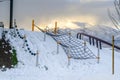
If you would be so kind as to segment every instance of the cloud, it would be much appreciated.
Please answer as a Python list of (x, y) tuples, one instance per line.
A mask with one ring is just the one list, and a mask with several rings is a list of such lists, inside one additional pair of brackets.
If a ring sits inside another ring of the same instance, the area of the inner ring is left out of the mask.
[[(35, 19), (36, 24), (44, 24), (51, 23), (49, 22), (59, 19), (67, 19), (71, 21), (73, 21), (77, 20), (83, 22), (85, 22), (93, 24), (102, 24), (106, 22), (106, 23), (110, 22), (109, 18), (107, 14), (107, 10), (108, 8), (112, 8), (113, 2), (110, 0), (77, 0), (14, 0), (14, 17), (17, 21), (18, 26), (22, 26), (26, 28), (30, 28), (31, 27), (31, 23), (32, 19)], [(1, 11), (0, 16), (0, 20), (4, 21), (6, 24), (10, 24), (8, 23), (9, 19), (9, 1), (7, 1), (3, 3), (0, 3), (0, 9)]]

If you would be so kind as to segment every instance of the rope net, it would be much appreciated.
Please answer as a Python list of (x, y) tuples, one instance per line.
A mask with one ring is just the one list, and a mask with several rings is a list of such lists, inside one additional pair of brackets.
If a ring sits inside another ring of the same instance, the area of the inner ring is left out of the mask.
[(62, 33), (61, 35), (61, 32), (59, 32), (55, 35), (52, 34), (54, 33), (48, 32), (46, 33), (53, 37), (54, 40), (55, 38), (55, 41), (60, 42), (60, 44), (63, 48), (67, 55), (68, 56), (72, 57), (70, 58), (79, 59), (96, 59), (96, 55), (94, 55), (92, 51), (82, 42), (80, 41), (82, 40), (80, 40), (76, 38), (75, 38), (69, 34), (65, 33), (65, 34)]

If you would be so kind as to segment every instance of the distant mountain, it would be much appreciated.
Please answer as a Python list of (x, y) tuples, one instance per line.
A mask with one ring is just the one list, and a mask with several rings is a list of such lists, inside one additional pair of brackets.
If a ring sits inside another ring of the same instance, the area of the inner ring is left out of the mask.
[(107, 41), (111, 41), (112, 37), (113, 34), (116, 38), (120, 33), (119, 31), (108, 26), (102, 25), (97, 25), (93, 26), (89, 24), (85, 23), (77, 22), (72, 22), (81, 28), (78, 29), (73, 31), (77, 33), (80, 32), (86, 33), (94, 36), (98, 37)]

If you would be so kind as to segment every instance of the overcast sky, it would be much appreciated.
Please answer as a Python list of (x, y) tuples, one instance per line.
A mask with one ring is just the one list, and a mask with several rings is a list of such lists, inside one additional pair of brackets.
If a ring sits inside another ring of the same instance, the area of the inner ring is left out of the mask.
[[(107, 14), (107, 9), (110, 8), (112, 12), (113, 7), (114, 9), (113, 2), (115, 0), (14, 0), (14, 17), (17, 21), (18, 26), (23, 27), (30, 28), (32, 19), (35, 19), (37, 25), (42, 24), (51, 23), (52, 21), (56, 21), (60, 22), (65, 21), (76, 22), (83, 22), (88, 23), (94, 25), (101, 24), (110, 25), (112, 24)], [(9, 22), (9, 1), (5, 0), (4, 2), (0, 2), (0, 21), (3, 21), (7, 27)]]

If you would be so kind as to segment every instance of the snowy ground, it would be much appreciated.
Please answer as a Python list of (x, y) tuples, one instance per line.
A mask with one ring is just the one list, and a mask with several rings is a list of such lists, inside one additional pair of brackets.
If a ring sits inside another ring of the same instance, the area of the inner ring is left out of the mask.
[[(32, 51), (35, 52), (38, 50), (39, 54), (39, 66), (36, 67), (36, 56), (31, 55), (29, 52), (25, 51), (26, 48), (24, 46), (24, 41), (21, 39), (17, 37), (18, 38), (13, 38), (9, 36), (8, 36), (11, 40), (11, 44), (14, 46), (17, 51), (17, 55), (19, 62), (18, 66), (15, 67), (17, 68), (12, 69), (8, 69), (8, 70), (4, 72), (0, 71), (0, 80), (120, 80), (120, 70), (119, 72), (120, 61), (119, 63), (120, 56), (119, 52), (115, 52), (115, 73), (113, 76), (112, 73), (111, 55), (112, 51), (110, 48), (104, 48), (101, 50), (100, 51), (100, 63), (98, 64), (96, 59), (82, 60), (77, 60), (71, 59), (70, 61), (70, 65), (68, 65), (68, 60), (66, 55), (64, 51), (61, 46), (60, 49), (59, 54), (57, 54), (57, 45), (55, 41), (49, 36), (48, 35), (45, 42), (44, 39), (44, 34), (41, 32), (22, 31), (21, 32), (21, 33), (26, 35), (27, 37), (28, 42)], [(90, 46), (88, 42), (87, 45), (94, 53), (95, 54), (97, 54), (97, 48), (93, 46)], [(24, 48), (22, 48), (23, 46)], [(24, 62), (24, 66), (23, 64)]]

